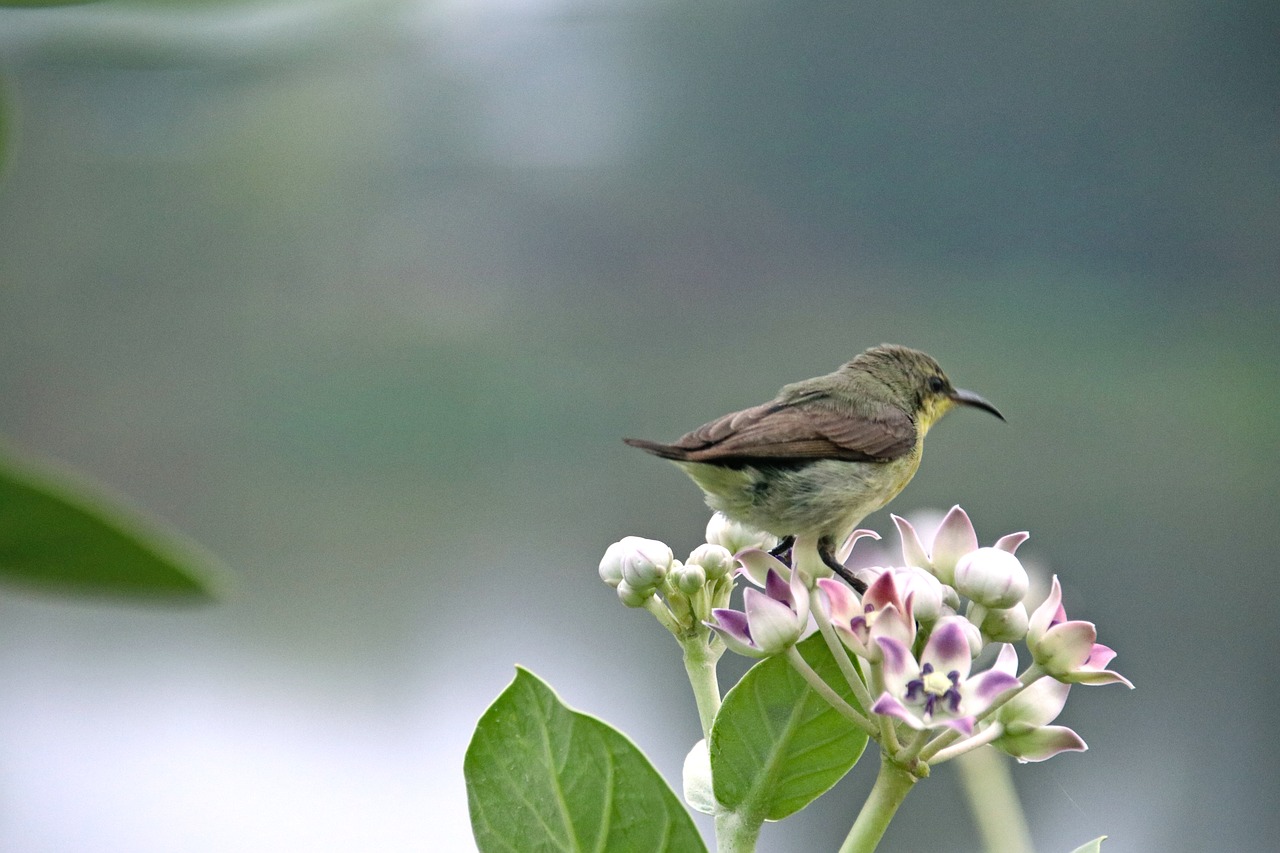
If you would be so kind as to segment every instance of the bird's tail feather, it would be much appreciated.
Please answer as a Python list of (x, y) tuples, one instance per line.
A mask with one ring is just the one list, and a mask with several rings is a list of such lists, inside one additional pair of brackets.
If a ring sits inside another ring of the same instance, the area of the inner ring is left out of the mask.
[(688, 451), (679, 447), (641, 439), (626, 438), (622, 439), (627, 445), (641, 449), (658, 457), (671, 460), (684, 461), (688, 459)]

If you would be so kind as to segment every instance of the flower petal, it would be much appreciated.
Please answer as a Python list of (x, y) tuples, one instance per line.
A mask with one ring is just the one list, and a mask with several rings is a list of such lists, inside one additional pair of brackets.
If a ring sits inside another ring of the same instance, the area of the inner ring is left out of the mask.
[(902, 544), (903, 556), (905, 565), (928, 569), (930, 565), (928, 556), (914, 527), (905, 519), (896, 515), (890, 516), (897, 527)]
[(768, 656), (754, 645), (743, 641), (739, 635), (729, 631), (715, 623), (707, 622), (703, 623), (715, 632), (725, 643), (728, 648), (738, 654), (755, 658), (760, 658)]
[(786, 604), (748, 587), (744, 594), (744, 607), (750, 628), (750, 632), (754, 645), (764, 654), (774, 654), (783, 650), (797, 641), (805, 625), (797, 619), (795, 612)]
[(1020, 734), (1012, 735), (1006, 734), (995, 740), (993, 745), (1024, 763), (1043, 761), (1065, 751), (1087, 751), (1087, 745), (1072, 729), (1060, 726), (1045, 726)]
[(1133, 683), (1115, 671), (1109, 670), (1094, 671), (1088, 670), (1078, 670), (1061, 677), (1063, 681), (1070, 683), (1078, 683), (1088, 685), (1096, 685), (1112, 683), (1121, 683), (1134, 690)]
[(1079, 620), (1071, 620), (1052, 626), (1032, 649), (1034, 659), (1048, 674), (1057, 677), (1076, 671), (1089, 659), (1097, 635), (1095, 626), (1091, 623)]
[(989, 669), (966, 681), (964, 692), (971, 701), (966, 703), (965, 708), (971, 714), (981, 714), (998, 696), (1020, 684), (1016, 676), (994, 669)]
[(919, 676), (920, 667), (906, 645), (891, 637), (878, 637), (874, 639), (883, 654), (882, 669), (886, 689), (893, 693), (904, 693), (907, 682)]
[(915, 567), (900, 567), (889, 570), (894, 576), (899, 594), (906, 605), (904, 612), (912, 618), (928, 623), (936, 621), (942, 613), (942, 607), (945, 595), (943, 584), (929, 571)]
[(953, 729), (966, 736), (972, 734), (975, 722), (975, 717), (971, 715), (967, 716), (937, 720), (936, 724), (945, 726)]
[(765, 587), (768, 571), (776, 571), (784, 580), (790, 579), (790, 568), (783, 562), (766, 551), (756, 548), (747, 548), (733, 555), (742, 567), (740, 571), (759, 587)]
[(1095, 643), (1093, 646), (1089, 656), (1081, 668), (1101, 670), (1105, 668), (1108, 663), (1115, 658), (1117, 653), (1110, 648), (1104, 645)]
[(880, 535), (875, 531), (867, 529), (856, 529), (848, 536), (837, 550), (835, 554), (836, 561), (842, 564), (848, 560), (857, 541), (862, 538), (869, 537), (875, 540), (881, 539)]
[(808, 625), (810, 612), (810, 591), (805, 585), (805, 576), (800, 572), (793, 572), (789, 585), (789, 595), (797, 622), (802, 630)]
[(890, 693), (886, 692), (872, 705), (871, 712), (896, 718), (907, 724), (911, 728), (919, 730), (925, 728), (923, 722), (901, 703), (898, 699), (894, 698)]
[(1005, 535), (995, 542), (994, 547), (1005, 551), (1012, 554), (1015, 553), (1018, 547), (1029, 538), (1030, 534), (1025, 531)]
[(945, 516), (935, 535), (930, 555), (930, 560), (933, 572), (944, 584), (952, 585), (956, 563), (964, 555), (978, 549), (979, 545), (976, 533), (968, 516), (960, 506), (956, 504)]
[(1046, 725), (1055, 719), (1064, 707), (1071, 685), (1048, 677), (1041, 677), (998, 709), (996, 716), (1010, 733), (1017, 734)]
[(822, 578), (815, 581), (821, 593), (819, 599), (823, 604), (828, 618), (834, 623), (842, 623), (846, 626), (854, 618), (863, 614), (863, 606), (851, 589), (846, 583), (830, 578)]
[(894, 572), (890, 569), (884, 569), (868, 587), (863, 596), (863, 603), (878, 609), (890, 604), (895, 605), (900, 612), (906, 608), (900, 596), (894, 576)]
[(921, 664), (932, 664), (934, 669), (942, 673), (957, 672), (962, 680), (969, 675), (972, 660), (970, 643), (966, 633), (959, 623), (967, 621), (963, 617), (953, 616), (939, 620), (928, 640), (921, 654)]
[(1017, 652), (1013, 645), (1009, 643), (1002, 643), (995, 662), (991, 668), (994, 670), (1005, 672), (1010, 675), (1017, 676), (1018, 660)]
[(893, 638), (902, 644), (905, 648), (910, 646), (915, 636), (915, 628), (909, 617), (899, 612), (893, 605), (889, 604), (878, 613), (870, 630), (872, 636), (879, 637)]
[(718, 608), (711, 611), (717, 623), (706, 623), (711, 627), (719, 629), (722, 635), (729, 634), (739, 641), (746, 644), (752, 644), (749, 622), (745, 613), (730, 609)]
[(1032, 614), (1029, 619), (1027, 635), (1027, 643), (1030, 648), (1034, 649), (1044, 635), (1055, 621), (1060, 621), (1066, 616), (1061, 607), (1061, 586), (1055, 574), (1052, 578), (1050, 593), (1045, 600)]
[(794, 608), (795, 603), (792, 599), (789, 578), (785, 578), (774, 569), (770, 569), (766, 574), (765, 593), (769, 598)]

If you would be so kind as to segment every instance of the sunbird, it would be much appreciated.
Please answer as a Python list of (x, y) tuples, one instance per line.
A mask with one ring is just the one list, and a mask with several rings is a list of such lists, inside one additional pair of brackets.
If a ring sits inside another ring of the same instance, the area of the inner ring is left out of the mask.
[(955, 388), (935, 359), (920, 351), (899, 345), (884, 344), (868, 349), (829, 374), (785, 385), (771, 401), (717, 418), (668, 444), (629, 437), (625, 443), (674, 462), (701, 488), (708, 506), (739, 522), (781, 538), (776, 554), (784, 554), (799, 537), (815, 541), (822, 561), (862, 592), (866, 586), (835, 558), (835, 550), (865, 517), (889, 503), (910, 481), (920, 465), (925, 435), (933, 424), (956, 405), (973, 406), (1005, 420), (995, 406), (976, 393)]

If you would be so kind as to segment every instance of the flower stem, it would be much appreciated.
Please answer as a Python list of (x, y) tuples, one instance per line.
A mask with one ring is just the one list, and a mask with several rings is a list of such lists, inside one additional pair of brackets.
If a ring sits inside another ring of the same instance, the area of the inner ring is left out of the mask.
[(972, 750), (959, 757), (956, 762), (973, 817), (983, 841), (983, 848), (991, 853), (1032, 853), (1033, 847), (1023, 811), (1009, 772), (1009, 760), (993, 748)]
[(968, 753), (995, 740), (1005, 732), (1001, 723), (995, 722), (977, 734), (934, 752), (930, 758), (930, 763), (934, 765), (959, 757)]
[(882, 754), (880, 769), (875, 783), (855, 822), (840, 849), (840, 853), (871, 853), (879, 843), (898, 808), (917, 780), (916, 776)]
[(718, 812), (715, 816), (715, 834), (718, 853), (754, 853), (762, 821), (750, 819), (738, 812), (728, 810)]
[[(894, 752), (890, 750), (890, 755), (900, 762), (906, 763), (916, 760), (921, 751), (928, 742), (930, 735), (929, 730), (920, 730), (914, 735), (910, 743)], [(886, 716), (884, 719), (889, 720)]]
[(826, 644), (860, 705), (868, 710), (874, 702), (867, 687), (844, 646), (837, 636), (821, 600), (821, 592), (816, 587), (811, 592), (811, 604), (810, 611)]
[(874, 738), (878, 732), (877, 728), (861, 713), (841, 697), (809, 666), (795, 646), (791, 646), (786, 651), (787, 660), (809, 685), (813, 689), (837, 711), (848, 719), (869, 735)]
[(651, 595), (645, 601), (643, 607), (661, 623), (671, 633), (679, 638), (681, 626), (665, 602), (658, 595)]
[(684, 664), (694, 696), (704, 737), (709, 738), (713, 722), (721, 704), (721, 696), (719, 688), (716, 666), (724, 648), (714, 648), (700, 635), (681, 638)]

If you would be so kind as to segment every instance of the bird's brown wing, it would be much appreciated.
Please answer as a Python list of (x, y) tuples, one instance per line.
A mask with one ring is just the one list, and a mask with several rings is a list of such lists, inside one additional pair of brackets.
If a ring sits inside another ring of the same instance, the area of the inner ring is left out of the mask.
[(627, 443), (668, 459), (733, 465), (759, 461), (834, 459), (846, 461), (887, 461), (906, 454), (914, 447), (916, 436), (915, 424), (905, 412), (892, 406), (880, 407), (868, 415), (858, 414), (826, 405), (820, 399), (806, 398), (795, 403), (769, 403), (726, 415), (687, 434), (670, 445), (627, 439)]

